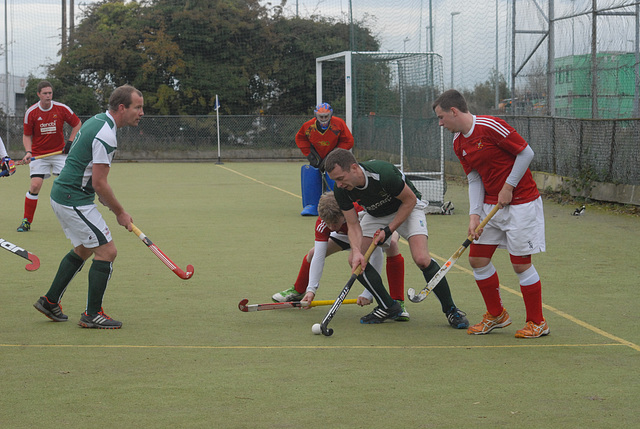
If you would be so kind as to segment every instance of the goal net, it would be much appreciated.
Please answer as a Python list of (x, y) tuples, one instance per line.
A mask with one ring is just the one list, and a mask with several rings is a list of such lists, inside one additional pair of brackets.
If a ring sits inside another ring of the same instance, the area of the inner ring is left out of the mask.
[(316, 59), (316, 97), (318, 103), (327, 102), (333, 107), (335, 115), (344, 118), (353, 133), (355, 141), (354, 152), (358, 159), (378, 159), (392, 162), (411, 180), (422, 195), (422, 199), (429, 202), (431, 211), (436, 211), (442, 206), (446, 189), (444, 166), (443, 133), (431, 108), (431, 102), (444, 90), (442, 59), (440, 55), (433, 53), (393, 52), (359, 52), (345, 51)]

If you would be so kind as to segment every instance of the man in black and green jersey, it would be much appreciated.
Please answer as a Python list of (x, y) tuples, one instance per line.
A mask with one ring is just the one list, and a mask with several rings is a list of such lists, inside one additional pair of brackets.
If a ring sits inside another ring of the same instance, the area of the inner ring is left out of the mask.
[(128, 84), (115, 89), (109, 99), (109, 107), (107, 112), (96, 115), (84, 123), (73, 142), (64, 167), (51, 188), (51, 205), (65, 233), (74, 247), (62, 260), (48, 292), (34, 304), (35, 308), (54, 321), (61, 322), (68, 320), (59, 303), (68, 285), (90, 256), (95, 255), (88, 274), (88, 293), (87, 306), (79, 321), (79, 325), (86, 328), (119, 329), (123, 324), (104, 314), (102, 307), (103, 296), (112, 273), (112, 264), (118, 254), (110, 232), (95, 203), (95, 196), (116, 215), (117, 223), (132, 231), (132, 219), (116, 198), (107, 178), (117, 145), (116, 130), (125, 126), (137, 126), (144, 113), (142, 93)]
[[(408, 241), (413, 259), (421, 270), (427, 283), (441, 268), (429, 255), (427, 225), (424, 210), (426, 204), (420, 199), (421, 195), (412, 184), (393, 164), (377, 160), (358, 163), (351, 151), (336, 149), (325, 158), (325, 167), (331, 179), (335, 181), (334, 193), (348, 225), (348, 234), (352, 247), (350, 260), (353, 270), (365, 263), (364, 254), (377, 232), (375, 239), (377, 244), (383, 244), (395, 230)], [(380, 323), (387, 319), (395, 319), (401, 310), (400, 305), (389, 296), (380, 278), (380, 274), (368, 263), (358, 280), (371, 292), (378, 303), (378, 307), (369, 314), (361, 318), (361, 323)], [(457, 308), (453, 300), (446, 277), (433, 289), (452, 328), (465, 329), (470, 325), (464, 313)], [(354, 201), (365, 208), (366, 213), (360, 221), (353, 207)]]

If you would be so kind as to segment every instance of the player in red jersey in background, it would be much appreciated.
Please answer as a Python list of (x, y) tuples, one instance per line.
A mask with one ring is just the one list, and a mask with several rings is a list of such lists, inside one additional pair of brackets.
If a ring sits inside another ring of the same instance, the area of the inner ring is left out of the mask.
[[(453, 147), (467, 175), (469, 186), (470, 212), (469, 232), (476, 240), (470, 245), (469, 258), (476, 282), (484, 299), (487, 310), (481, 323), (468, 327), (468, 334), (487, 334), (494, 329), (509, 326), (511, 320), (501, 301), (498, 275), (491, 261), (496, 248), (507, 248), (513, 268), (519, 278), (520, 286), (526, 310), (526, 326), (514, 334), (518, 338), (535, 338), (549, 334), (550, 330), (542, 311), (541, 280), (531, 260), (531, 255), (545, 251), (545, 231), (542, 199), (528, 167), (535, 153), (522, 137), (502, 119), (490, 116), (473, 115), (469, 112), (466, 101), (457, 90), (447, 90), (433, 102), (432, 106), (441, 126), (454, 133)], [(480, 233), (476, 234), (475, 229), (496, 204), (501, 208)]]
[(302, 153), (309, 161), (310, 165), (303, 166), (301, 172), (301, 180), (303, 207), (302, 216), (318, 216), (317, 207), (319, 199), (323, 191), (332, 190), (332, 184), (328, 184), (330, 189), (322, 189), (322, 175), (324, 175), (324, 159), (335, 148), (351, 149), (354, 143), (354, 139), (344, 120), (333, 116), (333, 110), (328, 103), (323, 103), (316, 106), (314, 118), (304, 123), (295, 137), (295, 141)]
[[(42, 80), (37, 87), (37, 94), (40, 101), (31, 106), (25, 113), (23, 127), (23, 144), (26, 152), (21, 163), (30, 165), (30, 187), (25, 197), (23, 221), (16, 231), (25, 232), (30, 230), (38, 202), (38, 196), (44, 180), (53, 174), (58, 176), (62, 169), (71, 144), (82, 124), (76, 114), (66, 105), (53, 100), (53, 91), (51, 83)], [(63, 126), (66, 121), (72, 128), (68, 141), (65, 143)], [(62, 150), (63, 154), (32, 161), (31, 158), (52, 153)]]
[[(297, 279), (291, 288), (277, 293), (272, 296), (273, 302), (281, 302), (303, 300), (309, 302), (314, 300), (323, 272), (325, 258), (336, 253), (350, 248), (347, 224), (332, 191), (322, 195), (319, 202), (318, 209), (320, 215), (315, 223), (315, 243), (313, 248), (304, 256)], [(381, 272), (382, 264), (382, 249), (386, 254), (386, 272), (389, 285), (389, 291), (391, 298), (399, 302), (402, 308), (402, 312), (396, 321), (409, 321), (410, 317), (404, 306), (404, 259), (397, 245), (399, 237), (397, 233), (392, 236), (388, 244), (375, 250), (370, 259), (370, 263)], [(372, 296), (366, 289), (358, 298), (357, 303), (362, 306), (370, 304), (373, 300)], [(365, 209), (354, 203), (355, 210), (360, 213)]]

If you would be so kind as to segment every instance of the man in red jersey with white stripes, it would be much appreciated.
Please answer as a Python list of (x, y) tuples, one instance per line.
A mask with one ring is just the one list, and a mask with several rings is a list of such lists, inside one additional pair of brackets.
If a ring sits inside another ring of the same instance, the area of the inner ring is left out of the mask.
[[(442, 94), (433, 102), (432, 106), (441, 126), (454, 133), (454, 150), (463, 167), (469, 181), (470, 219), (468, 232), (476, 240), (470, 245), (469, 258), (476, 282), (484, 299), (487, 310), (481, 322), (468, 328), (468, 334), (486, 334), (497, 328), (502, 328), (511, 324), (511, 320), (501, 301), (498, 275), (491, 261), (497, 247), (508, 249), (513, 268), (518, 276), (526, 310), (526, 326), (515, 333), (516, 338), (536, 338), (549, 334), (550, 330), (542, 312), (541, 280), (531, 260), (531, 255), (545, 251), (544, 217), (542, 200), (529, 168), (534, 152), (522, 137), (502, 119), (490, 116), (473, 115), (469, 112), (466, 101), (458, 91), (451, 89)], [(496, 204), (501, 209), (477, 235), (475, 229)]]
[[(65, 104), (53, 101), (53, 91), (51, 83), (47, 81), (41, 81), (37, 87), (37, 94), (40, 101), (31, 106), (25, 113), (23, 127), (23, 145), (26, 152), (21, 162), (23, 164), (30, 164), (30, 187), (25, 197), (23, 220), (16, 231), (20, 232), (30, 231), (38, 201), (38, 196), (44, 180), (53, 174), (58, 176), (63, 167), (68, 151), (75, 136), (81, 127), (81, 121), (73, 111)], [(63, 126), (66, 121), (72, 128), (68, 141), (65, 143)], [(31, 158), (49, 154), (62, 151), (61, 154), (31, 161)]]

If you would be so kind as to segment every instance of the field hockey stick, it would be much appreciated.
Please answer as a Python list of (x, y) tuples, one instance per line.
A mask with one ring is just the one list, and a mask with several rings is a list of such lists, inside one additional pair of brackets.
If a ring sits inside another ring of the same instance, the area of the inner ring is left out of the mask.
[(40, 266), (40, 262), (39, 258), (35, 255), (16, 245), (1, 238), (0, 239), (0, 246), (6, 250), (19, 256), (30, 261), (31, 262), (24, 267), (28, 271), (33, 271), (37, 270)]
[[(58, 152), (47, 153), (49, 154), (40, 155), (33, 157), (31, 157), (31, 161), (48, 157), (62, 154), (64, 152), (62, 151), (56, 151)], [(23, 160), (18, 160), (14, 163), (16, 163), (16, 165), (24, 165), (22, 161)]]
[[(459, 258), (473, 241), (473, 235), (470, 234), (458, 249), (439, 270), (423, 289), (417, 294), (414, 288), (409, 288), (407, 291), (408, 296), (411, 301), (417, 303), (423, 301), (432, 290), (436, 287)], [(485, 218), (476, 228), (474, 232), (478, 233), (485, 226), (498, 210), (499, 206), (496, 204), (489, 214)]]
[[(335, 300), (317, 300), (310, 303), (303, 301), (297, 301), (261, 304), (248, 304), (248, 299), (243, 299), (238, 305), (239, 310), (245, 312), (250, 312), (281, 309), (302, 308), (331, 305), (334, 304)], [(355, 299), (348, 299), (343, 302), (343, 304), (354, 304), (358, 301)]]
[[(324, 168), (319, 165), (320, 166), (316, 167), (319, 171), (321, 175), (322, 183), (322, 191), (323, 195), (327, 190), (331, 190), (326, 179), (325, 174)], [(313, 145), (310, 145), (309, 150), (310, 148), (310, 153), (314, 155), (316, 159), (320, 160), (319, 161), (319, 164), (322, 164), (322, 159), (317, 151)]]
[(331, 189), (329, 185), (325, 176), (325, 172), (322, 170), (320, 170), (322, 181), (322, 192), (323, 194)]
[[(333, 329), (327, 328), (327, 326), (334, 316), (338, 309), (345, 299), (355, 281), (362, 271), (362, 265), (359, 265), (349, 279), (327, 314), (321, 322), (321, 331), (324, 336), (331, 336), (333, 333)], [(365, 265), (376, 247), (375, 237), (365, 254), (364, 259)]]
[(180, 278), (186, 280), (192, 277), (194, 273), (194, 267), (191, 265), (187, 265), (187, 269), (186, 272), (180, 268), (149, 239), (142, 231), (135, 226), (136, 225), (131, 224), (132, 228), (132, 232), (137, 235), (148, 248), (170, 269)]

